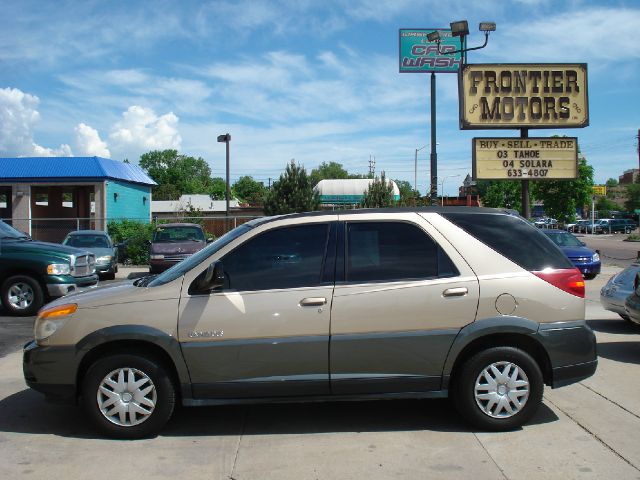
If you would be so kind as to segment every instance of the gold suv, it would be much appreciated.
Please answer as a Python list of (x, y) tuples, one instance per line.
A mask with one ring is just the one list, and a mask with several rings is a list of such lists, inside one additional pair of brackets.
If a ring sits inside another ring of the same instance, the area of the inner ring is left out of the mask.
[(262, 402), (397, 398), (425, 398), (451, 396), (461, 414), (476, 427), (491, 430), (514, 429), (530, 419), (540, 404), (545, 384), (555, 388), (592, 376), (597, 366), (595, 337), (584, 321), (584, 281), (580, 273), (551, 240), (522, 218), (494, 209), (445, 207), (441, 208), (364, 210), (314, 213), (263, 218), (241, 225), (162, 274), (98, 289), (52, 302), (40, 311), (35, 326), (35, 340), (24, 349), (24, 372), (27, 383), (51, 399), (80, 401), (101, 431), (113, 437), (136, 438), (155, 434), (171, 416), (176, 401), (188, 406)]

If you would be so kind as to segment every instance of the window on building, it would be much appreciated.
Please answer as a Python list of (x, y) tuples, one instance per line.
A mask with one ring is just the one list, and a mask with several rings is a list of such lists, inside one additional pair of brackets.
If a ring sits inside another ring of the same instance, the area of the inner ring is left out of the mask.
[(68, 191), (64, 191), (62, 194), (62, 207), (67, 208), (72, 208), (74, 207), (73, 196), (73, 192)]
[(49, 205), (49, 197), (48, 193), (35, 193), (35, 204), (39, 206), (43, 206), (46, 207)]

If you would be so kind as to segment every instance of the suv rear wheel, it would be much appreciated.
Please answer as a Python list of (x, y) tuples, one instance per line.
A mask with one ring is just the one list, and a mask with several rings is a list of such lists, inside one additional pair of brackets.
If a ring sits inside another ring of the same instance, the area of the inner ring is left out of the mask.
[(15, 315), (26, 316), (35, 314), (44, 302), (44, 296), (42, 288), (39, 282), (30, 276), (22, 275), (15, 275), (5, 280), (0, 288), (0, 293), (3, 306), (11, 313)]
[(477, 353), (464, 363), (454, 379), (453, 392), (453, 400), (459, 412), (473, 425), (484, 430), (497, 431), (505, 431), (519, 427), (525, 423), (534, 415), (542, 401), (543, 387), (543, 378), (539, 367), (534, 359), (524, 351), (513, 347), (495, 347)]
[(126, 354), (116, 354), (98, 359), (89, 369), (84, 379), (82, 390), (82, 402), (91, 418), (101, 431), (112, 437), (129, 439), (147, 437), (156, 433), (163, 427), (172, 415), (175, 404), (175, 388), (163, 365), (153, 358)]

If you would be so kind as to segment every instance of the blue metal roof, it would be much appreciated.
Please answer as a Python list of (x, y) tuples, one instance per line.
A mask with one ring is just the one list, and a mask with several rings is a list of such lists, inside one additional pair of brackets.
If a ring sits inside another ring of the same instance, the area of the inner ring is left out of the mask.
[(139, 166), (118, 161), (94, 156), (95, 157), (24, 157), (0, 158), (0, 182), (36, 182), (99, 180), (112, 179), (141, 184), (152, 185), (157, 185)]

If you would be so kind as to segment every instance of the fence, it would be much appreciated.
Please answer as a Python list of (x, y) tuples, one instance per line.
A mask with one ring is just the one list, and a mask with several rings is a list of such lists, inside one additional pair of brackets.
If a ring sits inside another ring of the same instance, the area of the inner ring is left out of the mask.
[[(110, 222), (116, 222), (125, 220), (145, 223), (149, 223), (149, 218), (119, 218), (106, 220), (102, 218), (25, 218), (21, 219), (1, 219), (6, 223), (11, 225), (15, 228), (26, 233), (30, 232), (31, 237), (35, 240), (61, 243), (69, 232), (80, 230), (100, 230)], [(199, 217), (173, 216), (169, 218), (156, 217), (151, 221), (155, 224), (168, 223), (199, 223), (210, 236), (219, 237), (234, 228), (260, 216), (205, 216)]]

